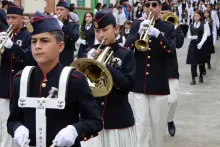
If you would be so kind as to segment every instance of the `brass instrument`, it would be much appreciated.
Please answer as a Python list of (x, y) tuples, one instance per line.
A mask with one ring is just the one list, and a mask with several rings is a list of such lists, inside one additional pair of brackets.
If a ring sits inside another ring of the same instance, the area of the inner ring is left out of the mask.
[(113, 58), (113, 52), (110, 47), (106, 47), (102, 50), (100, 49), (103, 43), (104, 43), (104, 39), (102, 42), (96, 50), (101, 52), (93, 59), (85, 58), (83, 58), (79, 59), (72, 62), (71, 65), (72, 66), (73, 66), (78, 70), (85, 74), (86, 77), (93, 94), (94, 97), (99, 97), (107, 95), (111, 90), (113, 85), (113, 80), (110, 72), (106, 67), (107, 64), (110, 64)]
[(135, 47), (140, 51), (147, 51), (149, 47), (148, 40), (149, 42), (149, 38), (148, 34), (150, 27), (154, 25), (155, 21), (154, 22), (154, 17), (151, 18), (152, 12), (150, 12), (147, 19), (150, 20), (150, 24), (147, 26), (145, 27), (147, 27), (146, 31), (142, 32), (140, 36), (140, 39), (136, 41), (135, 42)]
[(179, 25), (179, 20), (178, 16), (171, 12), (168, 12), (164, 14), (162, 18), (162, 20), (171, 22), (174, 24), (175, 30)]
[(12, 25), (10, 25), (7, 31), (6, 30), (7, 35), (5, 39), (0, 43), (0, 60), (2, 58), (2, 54), (3, 54), (5, 50), (4, 45), (9, 37), (12, 38), (13, 30), (12, 29)]

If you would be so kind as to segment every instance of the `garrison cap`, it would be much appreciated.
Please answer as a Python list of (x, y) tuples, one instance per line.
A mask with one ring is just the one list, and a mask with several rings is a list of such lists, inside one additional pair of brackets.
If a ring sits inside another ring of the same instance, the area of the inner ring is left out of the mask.
[(23, 7), (18, 6), (13, 3), (14, 2), (9, 1), (8, 3), (7, 14), (12, 14), (23, 15), (23, 11), (24, 11)]
[(32, 35), (35, 35), (47, 32), (58, 31), (62, 31), (62, 30), (56, 18), (52, 16), (48, 15), (46, 15), (38, 11), (34, 14), (32, 25), (33, 26), (33, 30)]
[(114, 25), (116, 25), (116, 21), (114, 16), (112, 12), (113, 11), (111, 11), (108, 9), (102, 9), (104, 10), (100, 11), (97, 12), (93, 21), (93, 25), (96, 29), (100, 29), (105, 27), (111, 24)]

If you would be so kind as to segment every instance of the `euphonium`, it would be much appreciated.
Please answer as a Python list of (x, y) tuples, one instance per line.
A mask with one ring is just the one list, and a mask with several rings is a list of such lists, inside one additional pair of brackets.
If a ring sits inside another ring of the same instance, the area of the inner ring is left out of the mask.
[(148, 40), (149, 42), (149, 38), (148, 34), (150, 27), (154, 25), (154, 17), (151, 18), (151, 16), (152, 12), (150, 12), (148, 16), (148, 20), (150, 20), (150, 24), (147, 26), (145, 27), (147, 27), (146, 31), (142, 32), (140, 36), (140, 39), (135, 42), (135, 47), (140, 51), (147, 51), (149, 47)]
[(162, 20), (172, 22), (174, 24), (175, 28), (176, 29), (179, 25), (179, 20), (178, 16), (171, 12), (168, 12), (164, 14)]
[(12, 38), (12, 32), (13, 34), (12, 25), (10, 25), (7, 31), (6, 30), (7, 35), (5, 39), (1, 42), (0, 47), (0, 60), (1, 58), (2, 53), (3, 54), (5, 50), (4, 45), (6, 42), (8, 38)]
[(94, 96), (95, 97), (99, 97), (107, 95), (111, 90), (113, 85), (113, 80), (110, 72), (106, 67), (107, 64), (110, 64), (113, 58), (113, 52), (110, 47), (106, 47), (102, 50), (100, 49), (104, 41), (104, 39), (102, 42), (96, 50), (100, 51), (100, 52), (94, 59), (84, 58), (79, 59), (72, 62), (71, 65), (72, 66), (73, 66), (78, 70), (85, 74), (86, 77), (90, 87)]

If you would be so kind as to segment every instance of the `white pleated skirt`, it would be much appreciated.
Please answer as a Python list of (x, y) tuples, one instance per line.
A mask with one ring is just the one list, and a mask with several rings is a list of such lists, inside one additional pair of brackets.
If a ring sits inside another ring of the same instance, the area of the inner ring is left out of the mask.
[(85, 142), (81, 142), (81, 146), (84, 147), (136, 147), (136, 136), (135, 127), (128, 127), (130, 128), (120, 129), (103, 129), (100, 135), (89, 140)]

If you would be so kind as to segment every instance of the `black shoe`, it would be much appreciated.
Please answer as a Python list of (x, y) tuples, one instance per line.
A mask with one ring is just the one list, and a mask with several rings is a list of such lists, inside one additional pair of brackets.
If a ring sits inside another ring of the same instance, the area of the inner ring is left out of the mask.
[(211, 69), (211, 65), (212, 64), (208, 63), (208, 69)]
[(190, 84), (191, 85), (195, 85), (196, 83), (195, 79), (194, 81), (193, 79)]
[(173, 122), (168, 122), (168, 130), (170, 135), (173, 136), (175, 135), (176, 130), (174, 122), (172, 121)]
[(203, 83), (203, 77), (201, 75), (199, 78), (199, 83)]

